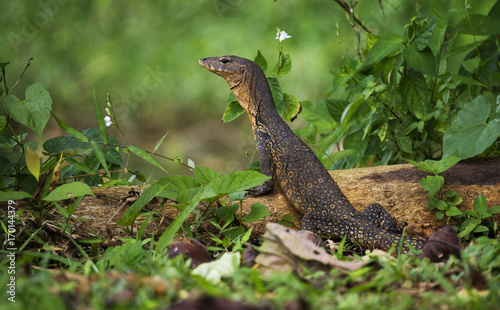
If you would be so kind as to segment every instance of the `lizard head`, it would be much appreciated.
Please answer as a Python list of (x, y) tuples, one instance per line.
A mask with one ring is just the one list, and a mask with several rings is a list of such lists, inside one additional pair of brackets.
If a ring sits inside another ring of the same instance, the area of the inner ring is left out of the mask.
[(199, 60), (199, 64), (203, 67), (212, 72), (224, 78), (231, 88), (237, 87), (242, 81), (244, 77), (247, 70), (248, 60), (237, 56), (228, 55), (228, 56), (215, 57), (211, 57), (205, 58)]
[[(249, 115), (255, 115), (258, 109), (257, 96), (252, 94), (257, 90), (258, 90), (257, 83), (264, 83), (263, 88), (269, 89), (265, 75), (257, 64), (247, 59), (231, 55), (205, 58), (199, 60), (199, 64), (206, 69), (224, 78), (232, 90), (241, 106), (246, 110)], [(270, 90), (266, 91), (270, 94)]]

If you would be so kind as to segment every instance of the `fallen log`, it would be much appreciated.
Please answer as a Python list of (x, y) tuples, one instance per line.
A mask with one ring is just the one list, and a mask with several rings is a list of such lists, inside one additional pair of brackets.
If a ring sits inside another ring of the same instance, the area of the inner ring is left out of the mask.
[[(392, 216), (401, 222), (407, 222), (411, 233), (416, 235), (423, 234), (428, 235), (447, 224), (445, 220), (437, 221), (434, 210), (428, 210), (427, 204), (429, 200), (428, 195), (420, 185), (420, 179), (428, 174), (419, 170), (410, 164), (385, 166), (332, 171), (330, 173), (354, 207), (360, 211), (372, 203), (377, 202), (386, 208)], [(474, 199), (481, 193), (485, 195), (488, 205), (492, 207), (500, 205), (500, 157), (461, 162), (442, 174), (445, 179), (444, 191), (453, 190), (463, 198), (460, 209), (471, 209)], [(85, 218), (85, 222), (79, 221), (79, 225), (87, 225), (96, 232), (104, 236), (111, 236), (121, 235), (123, 228), (115, 223), (122, 218), (125, 211), (138, 197), (130, 187), (111, 187), (106, 189), (94, 188), (93, 190), (97, 197), (86, 196), (74, 213), (75, 218), (79, 216)], [(271, 194), (259, 197), (247, 197), (243, 202), (243, 216), (249, 213), (251, 204), (259, 202), (266, 206), (271, 215), (253, 223), (242, 223), (248, 228), (253, 227), (253, 237), (261, 237), (264, 233), (266, 224), (270, 222), (279, 222), (285, 214), (291, 214), (295, 219), (295, 225), (300, 228), (300, 221), (301, 217), (289, 203), (281, 191), (277, 189)], [(162, 233), (179, 213), (178, 209), (166, 206), (161, 210), (162, 219), (157, 223), (153, 220), (148, 227), (147, 232), (148, 236), (153, 230), (156, 236)], [(160, 205), (161, 198), (149, 203), (144, 211), (153, 209)], [(134, 231), (138, 230), (142, 221), (136, 221)], [(201, 210), (206, 207), (200, 204)]]
[[(406, 222), (416, 235), (424, 233), (428, 235), (439, 228), (447, 225), (446, 218), (438, 222), (434, 211), (428, 208), (429, 197), (420, 184), (420, 180), (430, 174), (419, 170), (410, 164), (399, 164), (401, 165), (382, 166), (333, 171), (329, 172), (357, 211), (362, 211), (366, 206), (376, 202), (380, 204), (394, 217), (400, 222)], [(480, 193), (486, 197), (488, 206), (492, 207), (500, 205), (500, 157), (462, 161), (441, 174), (445, 180), (443, 188), (445, 193), (450, 190), (455, 191), (464, 201), (458, 206), (460, 210), (471, 209), (475, 199)], [(266, 206), (271, 215), (257, 222), (248, 224), (253, 227), (254, 235), (260, 235), (264, 233), (266, 222), (279, 222), (285, 214), (290, 214), (295, 217), (295, 226), (300, 227), (300, 216), (278, 188), (269, 195), (258, 197), (248, 197), (243, 203), (243, 214), (249, 213), (251, 204), (259, 202)]]

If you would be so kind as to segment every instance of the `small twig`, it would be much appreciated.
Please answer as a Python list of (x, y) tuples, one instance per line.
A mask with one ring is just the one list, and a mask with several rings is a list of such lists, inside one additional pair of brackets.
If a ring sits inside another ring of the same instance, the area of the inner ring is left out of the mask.
[(364, 24), (360, 21), (356, 15), (355, 16), (353, 10), (345, 1), (339, 0), (333, 0), (337, 3), (346, 11), (347, 15), (353, 18), (356, 23), (360, 25), (365, 32), (370, 33), (372, 32), (366, 28)]
[(8, 93), (8, 89), (6, 81), (5, 72), (5, 64), (2, 68), (2, 74), (0, 76), (0, 82), (3, 82), (5, 91), (5, 93)]
[[(60, 179), (60, 181), (70, 179), (75, 179), (83, 177), (93, 176), (98, 175), (104, 175), (107, 173), (103, 172), (98, 172), (96, 173), (92, 173), (79, 175), (63, 178)], [(127, 172), (127, 170), (123, 169), (121, 170), (110, 171), (110, 175), (112, 173), (123, 172)]]
[(379, 6), (382, 13), (382, 15), (384, 19), (387, 32), (390, 33), (390, 31), (389, 27), (387, 23), (387, 19), (385, 15), (385, 11), (382, 3), (382, 0), (378, 0)]
[(18, 84), (23, 76), (25, 72), (30, 65), (31, 60), (35, 59), (34, 58), (30, 58), (26, 66), (16, 82), (13, 86), (11, 90), (7, 93), (9, 94), (12, 93), (12, 92)]
[[(175, 159), (159, 154), (155, 152), (147, 151), (149, 150), (144, 150), (146, 153), (157, 156), (170, 161), (175, 162), (190, 169), (192, 168), (188, 165), (184, 163), (180, 162)], [(114, 147), (125, 148), (127, 148), (127, 146), (121, 145), (117, 145), (109, 143), (107, 145)], [(99, 143), (97, 144), (101, 144), (103, 143)]]
[(396, 111), (394, 111), (384, 102), (381, 103), (391, 112), (391, 114), (399, 120), (401, 118), (394, 112)]
[(125, 206), (126, 205), (128, 201), (125, 201), (116, 211), (108, 221), (107, 224), (109, 224), (114, 218), (118, 212), (122, 210), (123, 206)]

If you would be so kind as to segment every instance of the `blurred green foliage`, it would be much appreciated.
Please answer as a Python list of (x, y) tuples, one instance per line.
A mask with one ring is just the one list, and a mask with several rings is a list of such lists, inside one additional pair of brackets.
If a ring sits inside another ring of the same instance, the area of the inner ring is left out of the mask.
[[(280, 81), (285, 92), (292, 92), (300, 100), (323, 98), (331, 87), (331, 77), (328, 71), (340, 65), (341, 55), (355, 55), (357, 38), (339, 5), (333, 1), (319, 0), (307, 1), (231, 0), (143, 2), (83, 1), (42, 0), (37, 2), (15, 1), (3, 6), (0, 16), (0, 36), (3, 40), (0, 50), (0, 62), (11, 62), (7, 75), (7, 81), (13, 83), (30, 57), (35, 59), (13, 94), (22, 97), (22, 90), (39, 80), (51, 94), (54, 104), (54, 112), (77, 129), (94, 128), (92, 90), (102, 102), (109, 91), (116, 107), (116, 112), (131, 143), (147, 149), (168, 130), (174, 131), (166, 141), (164, 150), (170, 157), (183, 154), (192, 158), (199, 164), (228, 172), (243, 167), (245, 151), (253, 151), (253, 146), (250, 142), (239, 148), (240, 141), (250, 138), (251, 133), (247, 126), (227, 125), (242, 129), (229, 134), (219, 123), (228, 93), (219, 79), (207, 77), (198, 65), (197, 60), (202, 57), (231, 54), (252, 58), (258, 49), (273, 63), (277, 57), (278, 41), (274, 39), (277, 26), (292, 36), (285, 44), (294, 61), (291, 73)], [(355, 8), (355, 12), (368, 28), (379, 35), (394, 33), (402, 35), (408, 19), (415, 14), (415, 2), (394, 1), (382, 2), (384, 9), (383, 15), (377, 1), (364, 2)], [(472, 12), (486, 12), (494, 1), (483, 1), (472, 4)], [(430, 1), (420, 1), (420, 10), (428, 11)], [(235, 167), (228, 167), (228, 153), (236, 159)], [(52, 122), (48, 125), (57, 130), (57, 125)]]

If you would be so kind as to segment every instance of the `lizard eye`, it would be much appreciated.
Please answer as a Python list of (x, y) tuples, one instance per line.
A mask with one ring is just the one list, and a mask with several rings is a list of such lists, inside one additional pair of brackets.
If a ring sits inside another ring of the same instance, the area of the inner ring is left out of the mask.
[(224, 58), (224, 59), (219, 60), (224, 64), (228, 63), (229, 61), (229, 60)]

